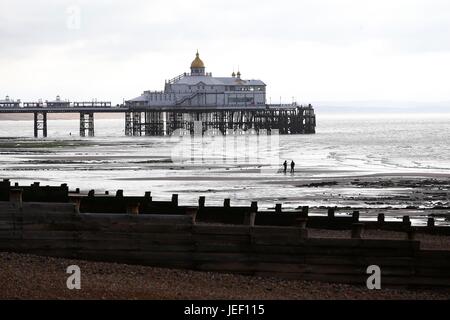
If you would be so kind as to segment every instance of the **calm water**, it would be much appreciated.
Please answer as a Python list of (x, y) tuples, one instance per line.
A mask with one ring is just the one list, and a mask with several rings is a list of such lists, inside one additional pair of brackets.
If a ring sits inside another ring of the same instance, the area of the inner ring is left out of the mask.
[[(124, 119), (95, 120), (96, 137), (80, 139), (77, 135), (79, 124), (77, 120), (49, 120), (48, 139), (32, 139), (32, 121), (0, 121), (0, 176), (24, 183), (40, 181), (45, 184), (56, 184), (67, 182), (71, 188), (80, 187), (83, 191), (94, 188), (98, 191), (124, 189), (125, 194), (142, 194), (147, 190), (152, 191), (155, 199), (169, 199), (171, 193), (180, 193), (180, 203), (195, 204), (199, 195), (206, 195), (208, 203), (221, 203), (224, 198), (231, 198), (233, 203), (247, 204), (252, 200), (258, 200), (262, 206), (273, 205), (273, 200), (280, 201), (290, 208), (299, 205), (330, 205), (315, 197), (314, 193), (322, 190), (310, 191), (309, 197), (305, 195), (305, 190), (298, 187), (302, 181), (377, 173), (439, 173), (450, 174), (450, 114), (412, 115), (318, 115), (317, 134), (282, 136), (275, 140), (265, 137), (241, 137), (234, 139), (215, 138), (202, 141), (186, 139), (157, 137), (124, 137)], [(284, 175), (278, 171), (284, 159), (296, 161), (296, 173)], [(20, 138), (9, 138), (13, 133)]]

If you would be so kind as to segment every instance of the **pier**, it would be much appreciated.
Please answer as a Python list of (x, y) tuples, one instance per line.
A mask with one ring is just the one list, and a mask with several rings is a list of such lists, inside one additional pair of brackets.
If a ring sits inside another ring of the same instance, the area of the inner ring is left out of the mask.
[(125, 136), (169, 136), (174, 134), (187, 135), (210, 133), (225, 135), (234, 134), (303, 134), (315, 134), (316, 118), (312, 104), (300, 105), (295, 102), (288, 104), (276, 104), (267, 103), (266, 84), (262, 80), (252, 79), (245, 80), (240, 71), (227, 77), (217, 77), (206, 71), (205, 65), (198, 52), (190, 65), (191, 73), (185, 72), (165, 82), (163, 91), (146, 90), (140, 96), (127, 100), (123, 104), (113, 107), (110, 102), (70, 102), (57, 96), (53, 101), (22, 102), (7, 97), (0, 101), (0, 113), (34, 113), (34, 136), (38, 137), (41, 131), (43, 137), (47, 137), (47, 113), (78, 113), (80, 117), (80, 137), (95, 136), (94, 123), (95, 113), (123, 113), (125, 121)]
[(213, 105), (209, 106), (143, 106), (127, 105), (111, 106), (111, 102), (76, 102), (65, 105), (48, 105), (38, 102), (27, 102), (22, 105), (16, 104), (0, 105), (0, 114), (33, 114), (34, 137), (48, 137), (48, 113), (78, 113), (80, 118), (80, 137), (95, 136), (94, 121), (96, 113), (120, 113), (124, 115), (125, 123), (125, 136), (170, 136), (178, 129), (185, 133), (194, 134), (195, 130), (200, 130), (204, 133), (210, 130), (220, 130), (221, 134), (225, 135), (235, 131), (245, 132), (255, 134), (268, 134), (273, 130), (278, 130), (278, 134), (311, 134), (315, 133), (316, 120), (313, 107), (309, 105), (305, 106), (293, 104), (285, 105), (270, 105), (241, 107), (228, 105), (222, 106)]
[(25, 102), (22, 106), (18, 103), (13, 106), (12, 105), (5, 105), (0, 102), (0, 114), (34, 114), (34, 119), (33, 123), (34, 131), (34, 137), (37, 138), (40, 136), (44, 137), (44, 138), (48, 136), (48, 114), (52, 113), (56, 114), (60, 113), (78, 113), (80, 117), (80, 137), (90, 136), (94, 136), (94, 117), (95, 113), (124, 113), (128, 111), (127, 107), (120, 106), (116, 107), (112, 107), (110, 102), (78, 102), (62, 105), (54, 105), (54, 104), (38, 102)]

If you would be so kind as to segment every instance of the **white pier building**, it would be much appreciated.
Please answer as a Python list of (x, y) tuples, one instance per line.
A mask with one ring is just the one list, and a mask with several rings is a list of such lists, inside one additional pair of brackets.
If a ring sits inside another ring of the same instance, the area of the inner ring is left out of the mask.
[(246, 80), (242, 78), (240, 72), (232, 73), (231, 77), (214, 77), (211, 73), (207, 73), (205, 65), (197, 52), (196, 56), (191, 65), (191, 72), (182, 74), (166, 82), (163, 91), (146, 91), (140, 96), (125, 102), (129, 105), (142, 107), (147, 106), (180, 106), (184, 107), (188, 106), (207, 107), (220, 106), (253, 107), (266, 105), (266, 84), (260, 80)]

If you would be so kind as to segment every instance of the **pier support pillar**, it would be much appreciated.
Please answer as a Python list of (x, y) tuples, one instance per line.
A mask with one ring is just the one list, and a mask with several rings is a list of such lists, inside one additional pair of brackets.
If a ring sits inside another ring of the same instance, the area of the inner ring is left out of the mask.
[(130, 112), (126, 112), (125, 115), (125, 135), (128, 136), (132, 136), (133, 130), (133, 124), (131, 114)]
[(80, 113), (80, 134), (81, 138), (86, 136), (86, 130), (89, 137), (93, 137), (94, 135), (94, 114), (92, 113), (86, 113), (82, 112), (84, 113)]
[(141, 136), (142, 134), (141, 126), (142, 124), (142, 116), (141, 112), (133, 112), (132, 115), (132, 132), (133, 136)]
[(47, 137), (47, 113), (45, 112), (35, 112), (34, 115), (34, 137), (37, 138), (38, 138), (39, 134), (39, 131), (42, 131), (42, 135), (44, 138)]
[(164, 117), (164, 113), (159, 111), (153, 111), (149, 112), (145, 112), (144, 115), (144, 121), (140, 126), (142, 132), (142, 128), (144, 125), (144, 132), (146, 136), (164, 136), (164, 124), (165, 120)]

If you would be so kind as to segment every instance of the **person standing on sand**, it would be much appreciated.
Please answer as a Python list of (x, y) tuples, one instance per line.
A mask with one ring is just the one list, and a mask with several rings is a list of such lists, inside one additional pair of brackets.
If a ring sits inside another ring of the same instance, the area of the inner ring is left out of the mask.
[(291, 164), (291, 168), (290, 173), (294, 173), (295, 163), (292, 159)]
[(287, 171), (287, 161), (285, 160), (283, 164), (283, 169), (284, 167), (283, 172), (286, 173)]

